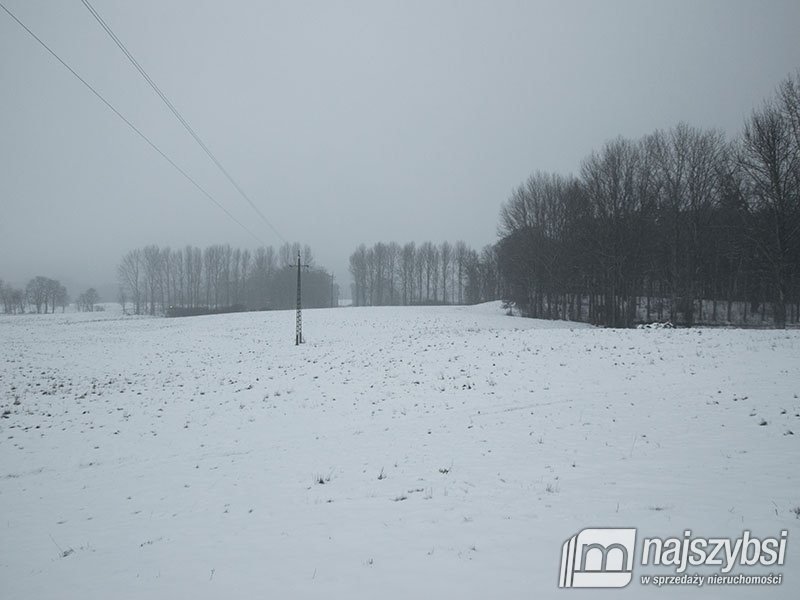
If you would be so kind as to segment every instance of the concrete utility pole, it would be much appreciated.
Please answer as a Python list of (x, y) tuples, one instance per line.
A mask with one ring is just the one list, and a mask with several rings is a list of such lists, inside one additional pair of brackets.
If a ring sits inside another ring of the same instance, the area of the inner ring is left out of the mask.
[(301, 300), (301, 267), (306, 267), (307, 269), (309, 265), (302, 265), (301, 260), (300, 252), (298, 249), (297, 262), (297, 290), (296, 313), (296, 346), (304, 342), (302, 331)]

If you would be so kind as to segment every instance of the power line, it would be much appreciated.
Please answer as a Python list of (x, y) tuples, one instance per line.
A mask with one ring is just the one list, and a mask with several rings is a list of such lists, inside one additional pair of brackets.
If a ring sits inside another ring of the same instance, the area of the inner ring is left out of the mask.
[(287, 241), (250, 198), (244, 190), (229, 173), (191, 126), (184, 118), (127, 48), (88, 0), (82, 0), (83, 4), (125, 55), (145, 80), (161, 99), (168, 108), (238, 192), (269, 227), (283, 242)]
[(100, 100), (118, 117), (126, 124), (169, 163), (174, 168), (190, 182), (205, 196), (262, 245), (267, 245), (260, 238), (242, 223), (220, 203), (194, 179), (168, 156), (147, 136), (123, 115), (90, 84), (80, 75), (40, 38), (9, 10), (1, 1), (0, 7), (23, 29)]

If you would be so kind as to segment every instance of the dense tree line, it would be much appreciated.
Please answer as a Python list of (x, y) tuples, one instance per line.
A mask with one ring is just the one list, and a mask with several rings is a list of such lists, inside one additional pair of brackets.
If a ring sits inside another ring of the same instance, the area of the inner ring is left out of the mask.
[(192, 309), (195, 313), (231, 310), (262, 310), (295, 307), (296, 289), (296, 256), (301, 253), (303, 263), (310, 266), (302, 274), (304, 308), (326, 307), (338, 304), (338, 290), (327, 272), (314, 266), (312, 251), (306, 246), (284, 244), (277, 251), (272, 247), (259, 247), (253, 252), (225, 245), (213, 245), (203, 249), (191, 246), (180, 249), (163, 248), (153, 245), (130, 251), (123, 258), (118, 268), (120, 303), (135, 314), (166, 314), (170, 308)]
[(18, 289), (0, 280), (0, 302), (5, 314), (21, 314), (26, 312), (47, 313), (55, 312), (56, 307), (60, 307), (63, 311), (69, 302), (69, 298), (66, 288), (57, 280), (41, 276), (37, 276), (30, 280), (24, 289)]
[(800, 79), (791, 77), (780, 85), (777, 95), (751, 114), (740, 137), (728, 142), (720, 132), (698, 129), (684, 124), (634, 140), (617, 138), (584, 159), (577, 177), (537, 172), (514, 191), (501, 210), (501, 238), (497, 245), (497, 264), (505, 298), (533, 317), (585, 320), (608, 326), (630, 326), (639, 321), (670, 319), (678, 323), (717, 322), (747, 323), (769, 319), (777, 328), (800, 321)]
[(368, 248), (362, 243), (349, 258), (349, 269), (353, 278), (352, 291), (353, 305), (360, 306), (430, 304), (469, 304), (496, 299), (500, 295), (494, 246), (487, 246), (480, 254), (460, 241), (454, 244), (444, 242), (439, 245), (426, 241), (418, 246), (412, 241), (403, 245), (396, 243), (378, 243)]

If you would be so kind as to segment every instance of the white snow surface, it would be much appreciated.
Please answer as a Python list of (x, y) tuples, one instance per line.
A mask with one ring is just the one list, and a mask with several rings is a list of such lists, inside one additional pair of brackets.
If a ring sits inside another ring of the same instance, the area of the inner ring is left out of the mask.
[[(118, 312), (0, 317), (0, 411), (10, 411), (0, 421), (0, 599), (70, 598), (563, 598), (572, 595), (615, 597), (797, 597), (800, 577), (800, 522), (791, 510), (800, 505), (800, 331), (710, 330), (616, 330), (506, 316), (498, 303), (476, 307), (354, 308), (304, 311), (305, 345), (294, 347), (294, 312), (249, 313), (176, 319), (124, 317)], [(704, 537), (739, 536), (744, 528), (763, 538), (789, 530), (786, 567), (749, 567), (751, 573), (783, 572), (784, 584), (768, 588), (730, 587), (691, 589), (642, 587), (635, 579), (627, 589), (597, 593), (557, 589), (561, 544), (584, 527), (636, 527), (642, 536), (680, 537), (686, 528)]]

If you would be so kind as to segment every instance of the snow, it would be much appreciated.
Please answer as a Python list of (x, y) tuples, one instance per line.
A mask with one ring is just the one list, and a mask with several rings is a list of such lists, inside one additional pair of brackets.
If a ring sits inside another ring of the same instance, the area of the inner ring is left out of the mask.
[[(0, 422), (0, 598), (556, 598), (577, 593), (557, 589), (561, 543), (584, 527), (637, 527), (643, 536), (680, 536), (687, 527), (704, 536), (738, 536), (745, 527), (764, 537), (790, 530), (783, 586), (763, 590), (771, 597), (797, 597), (799, 520), (791, 511), (800, 504), (797, 466), (800, 455), (800, 331), (676, 329), (616, 330), (506, 316), (497, 303), (475, 307), (349, 308), (304, 311), (305, 346), (294, 347), (294, 312), (245, 313), (177, 319), (123, 317), (119, 311), (0, 317), (0, 411), (11, 411)], [(643, 588), (634, 580), (629, 597), (684, 597), (684, 589)], [(704, 588), (697, 597), (750, 597), (755, 590), (743, 587)]]

